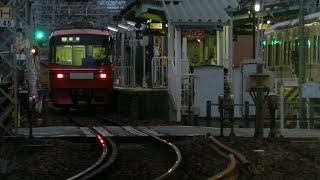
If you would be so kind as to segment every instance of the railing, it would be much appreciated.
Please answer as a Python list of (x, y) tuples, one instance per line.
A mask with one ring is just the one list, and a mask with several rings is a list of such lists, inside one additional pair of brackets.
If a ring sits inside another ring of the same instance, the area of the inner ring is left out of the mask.
[(128, 87), (134, 87), (134, 70), (133, 66), (117, 66), (115, 67), (114, 76), (114, 84), (115, 86)]
[(166, 57), (154, 57), (151, 62), (151, 67), (152, 67), (151, 71), (152, 83), (152, 87), (158, 88), (156, 87), (165, 88), (168, 86), (168, 58)]
[(186, 107), (191, 106), (191, 108), (194, 104), (194, 75), (192, 74), (182, 74), (182, 98), (181, 105)]

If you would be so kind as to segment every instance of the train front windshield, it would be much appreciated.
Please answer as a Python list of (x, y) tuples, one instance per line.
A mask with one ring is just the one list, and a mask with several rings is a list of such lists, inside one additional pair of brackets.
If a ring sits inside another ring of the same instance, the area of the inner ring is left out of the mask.
[(95, 66), (108, 65), (112, 64), (112, 38), (108, 36), (94, 35), (89, 35), (77, 35), (59, 36), (55, 36), (50, 39), (50, 48), (52, 60), (52, 63), (60, 65), (73, 66)]

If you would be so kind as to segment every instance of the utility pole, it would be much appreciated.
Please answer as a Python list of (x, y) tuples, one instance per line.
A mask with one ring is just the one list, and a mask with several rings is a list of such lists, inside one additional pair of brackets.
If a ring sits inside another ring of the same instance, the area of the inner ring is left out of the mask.
[(251, 8), (252, 20), (253, 18), (252, 22), (253, 26), (252, 24), (252, 45), (253, 49), (252, 54), (252, 59), (255, 59), (256, 55), (255, 57), (256, 53), (255, 51), (256, 41), (256, 25), (255, 10), (254, 8), (255, 4), (255, 0), (251, 0)]
[(305, 49), (306, 45), (305, 41), (304, 24), (304, 1), (306, 0), (300, 0), (299, 3), (299, 37), (300, 35), (299, 44), (300, 44), (299, 47), (299, 116), (297, 122), (296, 128), (300, 128), (300, 126), (299, 121), (305, 119), (305, 102), (303, 98), (302, 97), (302, 86), (304, 82), (305, 84)]

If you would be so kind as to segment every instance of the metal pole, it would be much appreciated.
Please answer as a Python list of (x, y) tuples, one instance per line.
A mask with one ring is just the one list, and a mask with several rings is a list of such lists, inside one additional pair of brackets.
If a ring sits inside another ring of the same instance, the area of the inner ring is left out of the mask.
[[(14, 121), (15, 135), (19, 134), (18, 133), (18, 92), (17, 94), (18, 88), (17, 71), (17, 63), (16, 54), (13, 54), (13, 60), (12, 58), (13, 68), (13, 74), (14, 92)], [(16, 13), (17, 13), (16, 9), (17, 5), (17, 1), (14, 1), (13, 4), (13, 13), (15, 21), (17, 22), (18, 18)], [(15, 29), (14, 31), (14, 35), (13, 40), (14, 38), (14, 43), (16, 43), (16, 36), (17, 34)]]
[(281, 85), (280, 90), (280, 127), (281, 133), (283, 133), (284, 127), (284, 96), (283, 92), (284, 94), (284, 89), (283, 85)]
[(253, 18), (252, 22), (253, 26), (252, 24), (252, 37), (253, 35), (252, 41), (252, 45), (253, 49), (252, 54), (252, 59), (255, 59), (255, 54), (256, 54), (255, 50), (256, 42), (256, 37), (255, 33), (256, 29), (256, 22), (254, 6), (255, 6), (255, 0), (252, 0), (251, 2), (251, 6), (252, 20)]
[(146, 61), (146, 54), (145, 56), (146, 50), (144, 45), (143, 48), (143, 79), (142, 86), (143, 88), (147, 88), (146, 77), (146, 63), (145, 65)]
[[(257, 81), (258, 87), (257, 92), (256, 109), (256, 120), (255, 133), (255, 137), (259, 138), (263, 138), (264, 136), (263, 132), (264, 124), (264, 101), (264, 93), (263, 88), (260, 88), (262, 84), (262, 82), (259, 77)], [(263, 72), (263, 65), (262, 63), (258, 63), (257, 66), (257, 74), (262, 74)]]
[(300, 0), (299, 3), (299, 37), (300, 35), (299, 44), (300, 44), (299, 49), (299, 108), (299, 116), (297, 122), (296, 128), (300, 128), (300, 122), (299, 124), (300, 119), (305, 119), (305, 102), (303, 98), (302, 97), (302, 86), (305, 81), (305, 62), (304, 64), (305, 56), (305, 46), (304, 27), (304, 0)]

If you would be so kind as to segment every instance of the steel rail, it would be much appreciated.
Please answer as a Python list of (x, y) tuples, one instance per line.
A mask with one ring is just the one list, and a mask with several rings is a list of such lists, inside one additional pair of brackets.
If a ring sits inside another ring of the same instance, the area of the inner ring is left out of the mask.
[(135, 128), (136, 130), (141, 132), (169, 146), (174, 150), (177, 158), (173, 166), (166, 172), (160, 176), (154, 179), (157, 180), (161, 180), (166, 179), (174, 175), (176, 172), (181, 163), (182, 159), (182, 156), (180, 150), (172, 143), (168, 142), (168, 141), (158, 137), (150, 133), (145, 131), (145, 130), (139, 128)]
[(237, 175), (235, 175), (236, 167), (237, 163), (235, 158), (233, 154), (230, 154), (228, 155), (229, 163), (226, 169), (225, 169), (221, 172), (212, 177), (211, 177), (206, 180), (212, 180), (229, 179), (234, 179), (233, 177)]
[(223, 144), (215, 138), (211, 136), (209, 138), (212, 142), (225, 151), (229, 153), (230, 153), (234, 154), (235, 158), (245, 167), (248, 169), (251, 164), (242, 154), (235, 150), (231, 148), (226, 145)]
[[(110, 167), (115, 161), (116, 158), (118, 154), (118, 150), (115, 144), (111, 139), (107, 139), (100, 133), (93, 128), (91, 127), (89, 128), (96, 136), (97, 140), (100, 144), (102, 147), (102, 151), (101, 155), (97, 161), (89, 167), (77, 174), (67, 179), (68, 180), (83, 179), (87, 179), (92, 177), (96, 175), (106, 168)], [(81, 125), (73, 119), (71, 115), (67, 115), (67, 117), (79, 126)], [(108, 147), (106, 142), (109, 142), (110, 148), (109, 145)], [(106, 156), (110, 154), (112, 154), (110, 156)]]
[[(182, 156), (180, 150), (173, 144), (163, 139), (148, 132), (142, 129), (137, 127), (133, 127), (133, 130), (146, 135), (155, 139), (159, 142), (163, 143), (169, 146), (173, 149), (175, 153), (177, 158), (173, 166), (166, 172), (160, 176), (154, 179), (157, 180), (161, 180), (166, 179), (174, 175), (176, 172), (181, 163), (182, 159)], [(108, 118), (104, 117), (101, 115), (97, 115), (98, 118), (111, 122), (118, 126), (125, 126), (125, 124), (120, 123), (113, 121)]]

